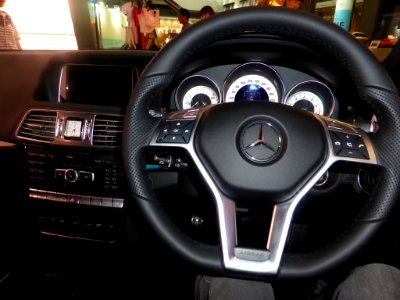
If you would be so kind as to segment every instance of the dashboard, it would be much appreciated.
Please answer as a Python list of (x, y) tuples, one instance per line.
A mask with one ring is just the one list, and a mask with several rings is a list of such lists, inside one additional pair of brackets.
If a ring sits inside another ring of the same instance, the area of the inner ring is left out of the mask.
[[(43, 233), (108, 242), (116, 240), (115, 231), (106, 230), (110, 214), (121, 214), (129, 202), (130, 197), (125, 177), (121, 147), (125, 113), (132, 91), (139, 82), (141, 73), (153, 57), (154, 53), (143, 51), (115, 51), (30, 52), (13, 57), (14, 64), (5, 64), (5, 71), (13, 81), (0, 81), (0, 108), (7, 117), (0, 129), (0, 138), (13, 143), (21, 150), (21, 159), (26, 177), (24, 181), (25, 197), (31, 205), (39, 208), (31, 211), (38, 230)], [(360, 106), (353, 83), (346, 76), (340, 77), (338, 67), (324, 57), (299, 44), (262, 36), (252, 36), (241, 39), (228, 39), (206, 47), (197, 53), (180, 68), (170, 83), (161, 91), (155, 91), (148, 113), (157, 118), (167, 113), (195, 108), (206, 105), (217, 105), (227, 102), (237, 102), (266, 101), (297, 108), (325, 116), (339, 119), (369, 130), (371, 113)], [(102, 224), (103, 231), (86, 231), (82, 234), (81, 228), (93, 223)], [(90, 209), (101, 210), (99, 217), (79, 213)], [(158, 164), (169, 162), (170, 154), (161, 155)], [(54, 222), (55, 214), (64, 222), (62, 227), (56, 227)], [(83, 216), (78, 220), (79, 230), (74, 230), (77, 214)], [(159, 174), (169, 184), (173, 177)], [(188, 226), (197, 234), (203, 236), (203, 232)], [(184, 158), (184, 153), (178, 153), (175, 158)], [(56, 213), (47, 206), (57, 207)], [(64, 205), (74, 210), (65, 210)], [(4, 52), (4, 62), (8, 59)], [(205, 231), (205, 239), (210, 235)], [(164, 188), (164, 181), (159, 185)], [(29, 65), (27, 61), (36, 62)]]
[[(316, 78), (295, 70), (277, 66), (271, 66), (263, 62), (248, 62), (243, 64), (217, 67), (213, 67), (194, 75), (184, 78), (175, 91), (175, 102), (177, 109), (189, 109), (211, 104), (217, 104), (227, 102), (261, 101), (278, 103), (291, 106), (321, 115), (332, 117), (336, 116), (338, 109), (338, 101), (331, 89), (327, 85)], [(215, 74), (219, 74), (218, 78)]]

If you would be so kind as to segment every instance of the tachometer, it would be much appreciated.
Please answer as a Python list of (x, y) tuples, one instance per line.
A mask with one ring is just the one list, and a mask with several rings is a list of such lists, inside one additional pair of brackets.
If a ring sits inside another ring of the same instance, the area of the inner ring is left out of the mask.
[(228, 76), (224, 84), (224, 96), (225, 102), (252, 101), (256, 101), (279, 102), (283, 94), (283, 85), (279, 75), (273, 68), (261, 63), (248, 63), (240, 66), (233, 70)]
[(179, 86), (175, 95), (175, 101), (178, 109), (187, 109), (204, 106), (211, 104), (215, 104), (219, 103), (221, 98), (219, 90), (216, 84), (212, 80), (207, 77), (197, 75), (186, 78)]
[(185, 93), (183, 97), (182, 108), (185, 109), (199, 107), (208, 105), (214, 103), (212, 104), (218, 103), (218, 96), (215, 91), (211, 88), (207, 86), (199, 85), (201, 86), (196, 86), (190, 89)]

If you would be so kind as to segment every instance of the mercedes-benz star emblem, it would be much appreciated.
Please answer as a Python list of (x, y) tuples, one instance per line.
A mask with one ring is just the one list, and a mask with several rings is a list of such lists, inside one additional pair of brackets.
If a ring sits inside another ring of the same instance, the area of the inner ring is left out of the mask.
[(282, 149), (282, 138), (279, 132), (271, 123), (264, 121), (258, 121), (252, 123), (248, 125), (241, 131), (240, 142), (240, 148), (245, 157), (249, 160), (254, 163), (261, 164), (269, 163), (278, 156)]

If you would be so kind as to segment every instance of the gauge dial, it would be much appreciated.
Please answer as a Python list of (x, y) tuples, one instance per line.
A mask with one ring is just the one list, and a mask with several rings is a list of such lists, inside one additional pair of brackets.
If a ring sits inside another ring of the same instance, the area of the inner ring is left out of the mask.
[(221, 98), (219, 90), (216, 84), (209, 78), (204, 76), (197, 75), (186, 78), (178, 87), (175, 96), (175, 102), (178, 109), (187, 109), (199, 107), (219, 103)]
[(314, 92), (306, 91), (300, 91), (293, 94), (286, 100), (286, 104), (295, 107), (314, 113), (321, 115), (325, 114), (324, 113), (324, 105), (320, 97), (313, 93)]
[(283, 93), (283, 85), (279, 75), (273, 68), (261, 63), (248, 63), (239, 66), (229, 74), (224, 84), (224, 96), (225, 102), (254, 101), (279, 102)]
[(276, 88), (272, 82), (266, 78), (262, 76), (258, 75), (245, 75), (235, 80), (230, 86), (226, 93), (225, 102), (253, 101), (261, 101), (278, 102), (278, 92)]
[(335, 112), (336, 106), (336, 101), (334, 96), (328, 86), (319, 81), (309, 80), (300, 83), (292, 88), (288, 93), (285, 99), (284, 104), (291, 106), (321, 115), (328, 116), (330, 117)]
[(219, 98), (215, 90), (207, 86), (201, 86), (196, 86), (190, 89), (184, 94), (182, 104), (182, 108), (185, 109), (194, 108), (204, 106), (211, 104), (215, 104), (219, 102)]

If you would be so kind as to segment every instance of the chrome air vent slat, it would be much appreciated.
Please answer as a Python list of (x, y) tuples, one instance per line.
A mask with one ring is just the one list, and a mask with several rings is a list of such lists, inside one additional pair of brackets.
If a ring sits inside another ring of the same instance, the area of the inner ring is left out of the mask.
[(17, 135), (19, 138), (32, 140), (36, 141), (53, 142), (55, 138), (56, 130), (57, 112), (51, 111), (33, 110), (27, 114), (18, 131)]
[(121, 147), (122, 143), (123, 121), (123, 116), (117, 115), (97, 115), (95, 119), (93, 133), (93, 146), (116, 147)]

